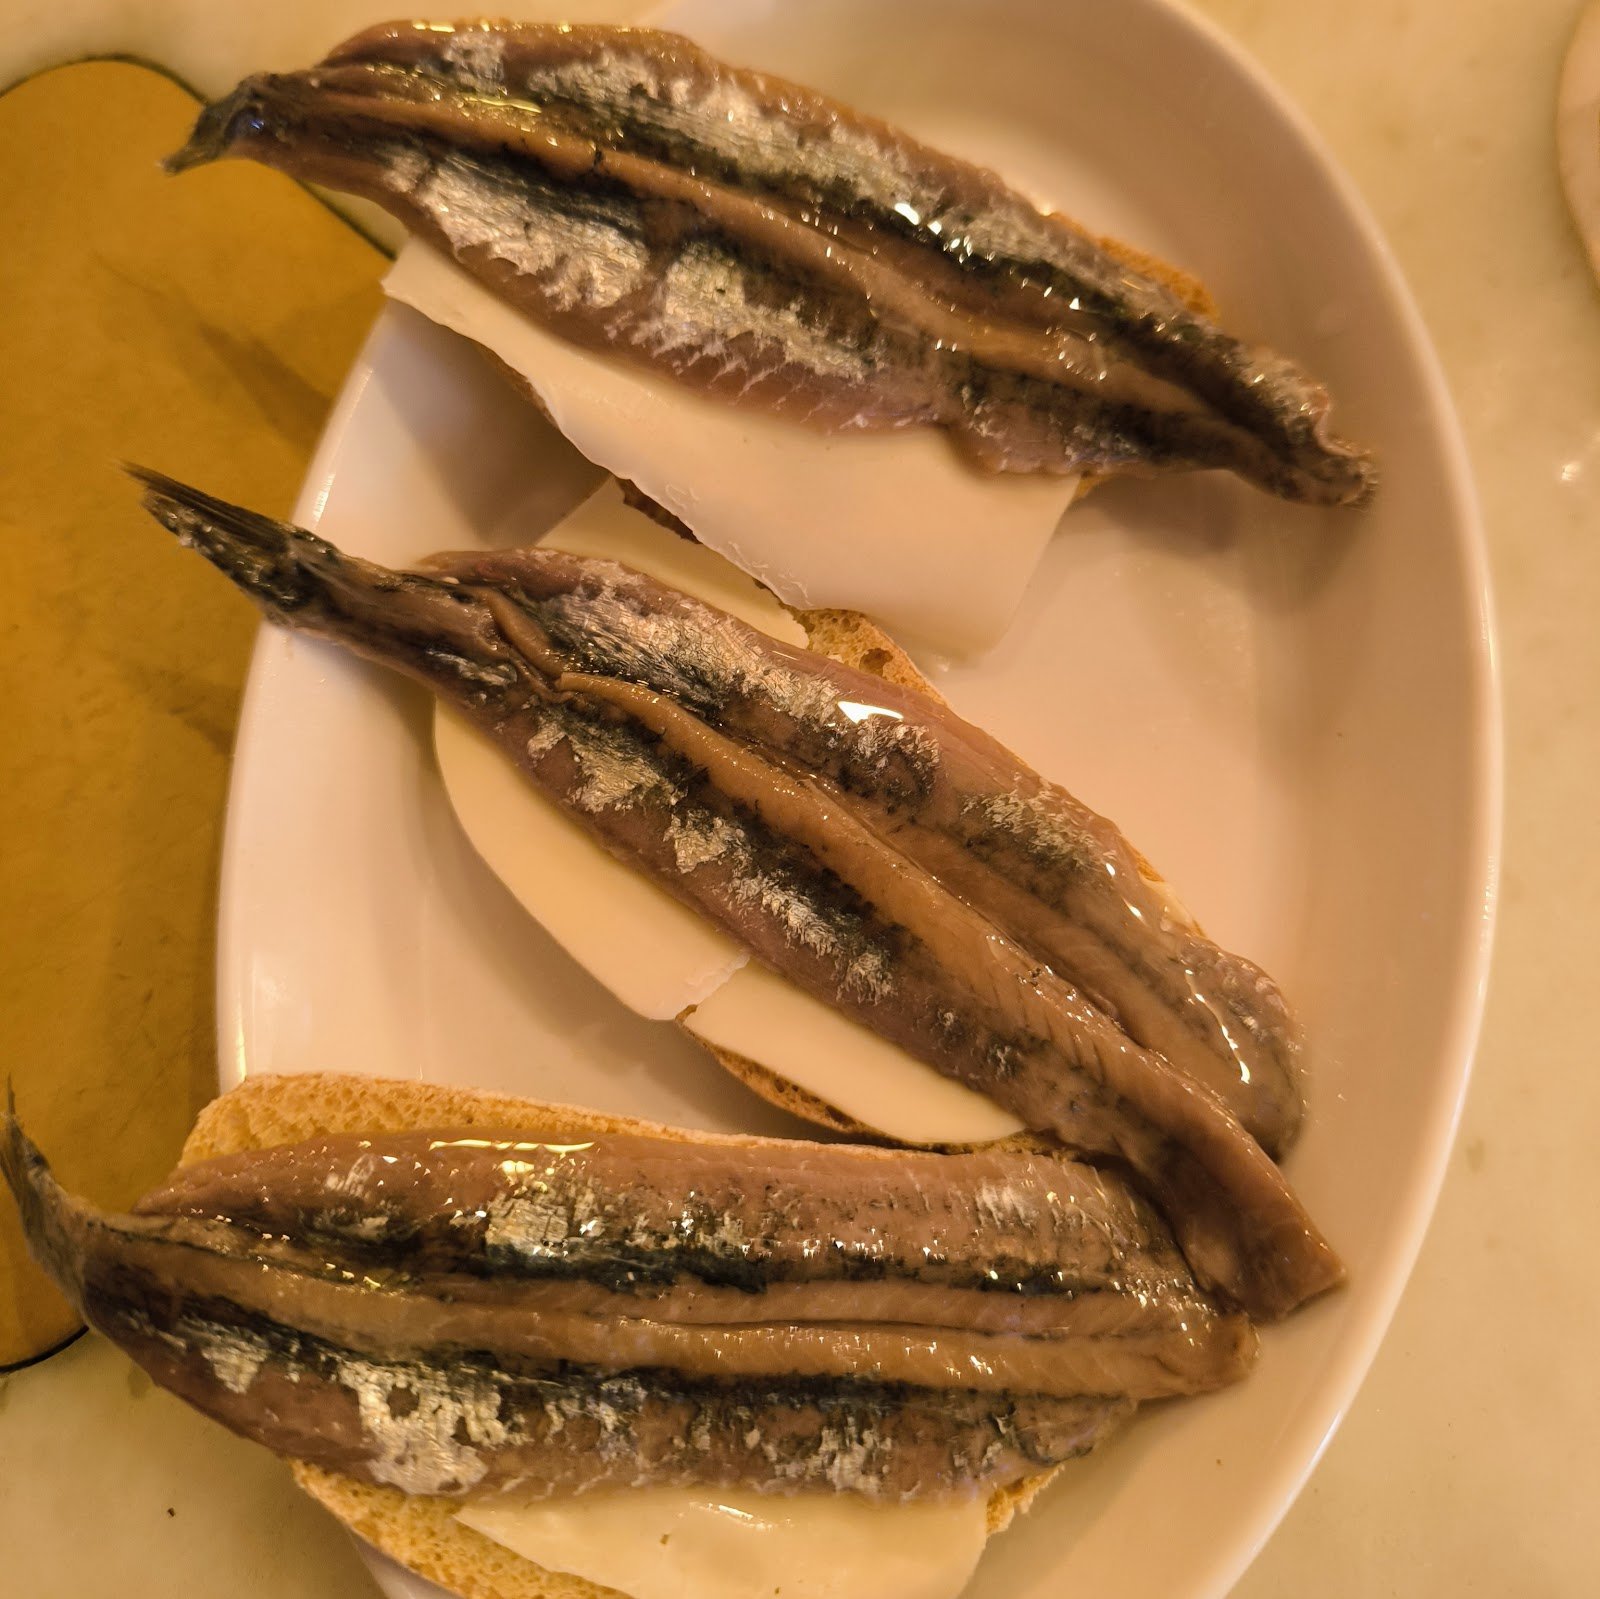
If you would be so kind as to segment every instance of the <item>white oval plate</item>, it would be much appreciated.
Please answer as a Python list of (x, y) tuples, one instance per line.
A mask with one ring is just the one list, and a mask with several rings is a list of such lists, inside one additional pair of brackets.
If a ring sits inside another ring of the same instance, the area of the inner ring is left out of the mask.
[[(1127, 829), (1216, 937), (1277, 973), (1305, 1023), (1312, 1063), (1308, 1130), (1289, 1162), (1293, 1181), (1350, 1266), (1350, 1287), (1267, 1334), (1259, 1370), (1234, 1391), (1152, 1410), (1101, 1455), (1081, 1464), (986, 1555), (971, 1594), (1040, 1599), (1066, 1592), (1201, 1599), (1228, 1589), (1286, 1509), (1357, 1389), (1411, 1267), (1441, 1178), (1478, 1028), (1493, 896), (1499, 799), (1497, 704), (1483, 552), (1462, 448), (1436, 362), (1401, 279), (1375, 227), (1298, 116), (1219, 35), (1158, 0), (1025, 0), (737, 5), (695, 0), (669, 19), (727, 57), (806, 80), (1002, 171), (1043, 201), (1199, 272), (1240, 330), (1297, 357), (1331, 386), (1340, 428), (1377, 449), (1384, 477), (1374, 504), (1358, 513), (1298, 510), (1214, 477), (1108, 487), (1069, 515), (1003, 647), (939, 680), (954, 705)], [(716, 1070), (671, 1028), (627, 1014), (534, 927), (471, 852), (446, 805), (433, 766), (421, 693), (334, 650), (272, 630), (260, 639), (240, 730), (224, 863), (219, 959), (222, 1074), (332, 1068), (482, 1084), (709, 1127), (794, 1128)], [(437, 548), (531, 540), (584, 492), (594, 475), (461, 341), (394, 307), (382, 316), (337, 408), (298, 509), (301, 520), (360, 553), (401, 563)]]

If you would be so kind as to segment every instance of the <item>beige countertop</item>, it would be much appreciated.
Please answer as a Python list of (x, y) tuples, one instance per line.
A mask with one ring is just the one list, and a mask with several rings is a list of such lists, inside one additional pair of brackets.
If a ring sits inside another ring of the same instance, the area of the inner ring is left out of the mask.
[[(1590, 1354), (1600, 1297), (1588, 1200), (1600, 1101), (1588, 1032), (1596, 1017), (1584, 936), (1600, 921), (1600, 858), (1594, 850), (1593, 787), (1600, 774), (1600, 627), (1600, 382), (1600, 298), (1560, 201), (1553, 150), (1553, 99), (1562, 52), (1581, 8), (1568, 0), (1351, 0), (1339, 7), (1205, 0), (1199, 6), (1257, 57), (1320, 130), (1386, 229), (1442, 356), (1475, 463), (1496, 583), (1506, 710), (1508, 790), (1498, 946), (1482, 1048), (1438, 1214), (1392, 1329), (1363, 1390), (1299, 1500), (1239, 1588), (1240, 1595), (1572, 1595), (1593, 1592), (1600, 1561), (1591, 1505), (1600, 1482), (1600, 1381)], [(98, 1340), (85, 1340), (46, 1365), (0, 1379), (0, 1589), (37, 1599), (115, 1592), (126, 1597), (247, 1591), (258, 1599), (324, 1599), (373, 1591), (346, 1538), (294, 1493), (278, 1464), (183, 1411)], [(35, 7), (26, 48), (37, 62), (115, 43), (102, 8)], [(124, 9), (146, 30), (166, 14), (160, 5)], [(248, 26), (270, 37), (274, 24), (254, 12)]]

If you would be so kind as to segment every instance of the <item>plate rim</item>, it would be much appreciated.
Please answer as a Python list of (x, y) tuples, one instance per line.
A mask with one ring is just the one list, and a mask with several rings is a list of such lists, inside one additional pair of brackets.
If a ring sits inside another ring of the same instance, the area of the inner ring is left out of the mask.
[[(1480, 910), (1455, 930), (1448, 1018), (1440, 1032), (1437, 1081), (1418, 1121), (1417, 1155), (1379, 1259), (1368, 1267), (1364, 1311), (1345, 1331), (1334, 1352), (1335, 1375), (1323, 1377), (1323, 1402), (1311, 1404), (1288, 1433), (1285, 1454), (1299, 1464), (1240, 1516), (1227, 1552), (1217, 1551), (1192, 1599), (1220, 1599), (1240, 1580), (1297, 1500), (1361, 1391), (1414, 1272), (1444, 1185), (1482, 1034), (1499, 902), (1504, 820), (1504, 713), (1500, 651), (1486, 532), (1466, 439), (1443, 364), (1400, 262), (1367, 202), (1306, 113), (1236, 39), (1184, 0), (1122, 0), (1125, 9), (1184, 32), (1241, 83), (1317, 166), (1353, 235), (1372, 261), (1382, 289), (1402, 324), (1426, 396), (1428, 429), (1436, 438), (1453, 544), (1461, 560), (1459, 591), (1453, 603), (1464, 631), (1471, 785), (1463, 798), (1462, 903), (1475, 899)], [(233, 983), (247, 916), (240, 914), (242, 864), (238, 822), (262, 745), (253, 735), (274, 663), (265, 627), (256, 640), (239, 713), (223, 833), (217, 914), (216, 1019), (220, 1086), (231, 1087), (243, 1074), (242, 997)], [(371, 352), (390, 311), (387, 303), (368, 334), (324, 426), (291, 515), (299, 525), (315, 529), (328, 499), (347, 433), (374, 371)], [(650, 6), (637, 20), (646, 25), (670, 21), (674, 4)]]

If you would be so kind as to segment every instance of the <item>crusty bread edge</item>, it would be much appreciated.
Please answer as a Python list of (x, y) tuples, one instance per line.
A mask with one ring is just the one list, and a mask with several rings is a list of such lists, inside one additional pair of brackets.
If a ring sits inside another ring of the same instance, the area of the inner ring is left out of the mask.
[(364, 1541), (404, 1567), (462, 1599), (630, 1599), (614, 1590), (572, 1574), (549, 1570), (456, 1520), (452, 1501), (404, 1495), (396, 1489), (371, 1485), (302, 1461), (290, 1461), (291, 1473), (296, 1484)]
[[(638, 1132), (685, 1141), (756, 1147), (794, 1142), (749, 1135), (693, 1132), (635, 1118), (493, 1092), (429, 1083), (328, 1073), (253, 1076), (203, 1109), (186, 1142), (179, 1163), (186, 1165), (214, 1157), (304, 1140), (325, 1133), (385, 1133), (432, 1127), (530, 1130), (557, 1139)], [(295, 1482), (361, 1538), (402, 1565), (464, 1599), (616, 1599), (616, 1592), (570, 1574), (549, 1571), (456, 1521), (451, 1500), (411, 1496), (300, 1461), (289, 1462)], [(1028, 1505), (1060, 1467), (994, 1493), (987, 1504), (987, 1527), (991, 1537)], [(865, 1158), (895, 1159), (895, 1151), (868, 1149)]]
[[(618, 1599), (618, 1592), (573, 1575), (548, 1570), (455, 1520), (451, 1501), (409, 1497), (392, 1488), (375, 1486), (296, 1460), (289, 1465), (296, 1484), (366, 1542), (420, 1576), (465, 1599)], [(991, 1538), (1025, 1510), (1061, 1468), (1056, 1467), (1026, 1481), (994, 1493), (987, 1506), (987, 1533)]]
[(677, 1019), (677, 1024), (689, 1040), (706, 1052), (729, 1074), (760, 1098), (802, 1121), (865, 1143), (878, 1144), (897, 1142), (883, 1133), (856, 1120), (827, 1101), (794, 1083), (771, 1068), (752, 1058), (708, 1041), (694, 1032), (688, 1024), (689, 1011)]
[[(491, 1129), (533, 1131), (552, 1141), (576, 1141), (603, 1135), (637, 1134), (679, 1141), (752, 1149), (769, 1148), (794, 1149), (797, 1140), (746, 1134), (690, 1130), (629, 1116), (468, 1087), (331, 1072), (253, 1075), (203, 1109), (183, 1146), (181, 1166), (222, 1155), (301, 1141), (325, 1133), (390, 1133), (427, 1128), (460, 1130)], [(864, 1148), (862, 1158), (894, 1160), (901, 1150)]]

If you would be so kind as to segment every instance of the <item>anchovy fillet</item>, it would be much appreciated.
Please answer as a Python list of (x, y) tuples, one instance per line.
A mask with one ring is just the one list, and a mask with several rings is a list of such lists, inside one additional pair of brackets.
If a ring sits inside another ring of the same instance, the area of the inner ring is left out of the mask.
[(571, 339), (622, 354), (731, 400), (759, 403), (829, 427), (942, 426), (991, 470), (1113, 473), (1228, 468), (1268, 491), (1321, 504), (1353, 503), (1371, 488), (1371, 463), (1327, 432), (1327, 395), (1280, 356), (1245, 345), (1065, 219), (1034, 207), (991, 175), (796, 85), (723, 65), (681, 38), (648, 30), (496, 23), (396, 24), (370, 29), (306, 72), (252, 77), (204, 114), (173, 168), (240, 154), (379, 203), (520, 308)]
[(490, 1348), (526, 1359), (728, 1375), (850, 1375), (930, 1386), (1059, 1394), (1111, 1391), (1145, 1399), (1228, 1381), (1248, 1367), (1255, 1340), (1243, 1318), (1223, 1316), (1199, 1292), (1149, 1207), (1102, 1174), (1054, 1157), (1004, 1153), (879, 1155), (800, 1143), (753, 1152), (616, 1134), (581, 1146), (482, 1131), (321, 1140), (188, 1168), (139, 1203), (137, 1214), (232, 1240), (197, 1288), (281, 1318), (269, 1265), (292, 1269), (296, 1326), (367, 1347), (375, 1341)]
[(650, 1296), (688, 1277), (705, 1288), (755, 1295), (786, 1283), (810, 1286), (841, 1279), (858, 1287), (898, 1280), (930, 1290), (1046, 1301), (1096, 1290), (1136, 1291), (1145, 1302), (1182, 1292), (1193, 1310), (1192, 1282), (1158, 1215), (1112, 1176), (1055, 1155), (983, 1149), (963, 1153), (879, 1152), (791, 1140), (750, 1151), (632, 1134), (613, 1134), (582, 1143), (540, 1141), (534, 1132), (447, 1131), (368, 1137), (342, 1134), (187, 1166), (138, 1201), (139, 1217), (181, 1217), (248, 1229), (263, 1236), (304, 1236), (368, 1273), (406, 1270), (533, 1283), (594, 1282), (619, 1295)]
[(807, 778), (869, 820), (874, 831), (994, 920), (1015, 941), (1093, 998), (1136, 1042), (1159, 1052), (1215, 1092), (1264, 1147), (1276, 1154), (1290, 1143), (1303, 1111), (1296, 1079), (1297, 1038), (1281, 993), (1258, 967), (1215, 946), (1146, 878), (1136, 854), (1113, 825), (1027, 767), (989, 736), (922, 694), (778, 641), (693, 598), (623, 569), (535, 548), (434, 556), (426, 569), (462, 582), (510, 592), (541, 631), (549, 669), (594, 692), (644, 708), (635, 687), (665, 696), (714, 729), (803, 768)]
[[(526, 1134), (486, 1139), (494, 1159), (451, 1135), (330, 1139), (239, 1157), (181, 1174), (129, 1216), (106, 1215), (63, 1192), (9, 1110), (0, 1119), (0, 1166), (20, 1205), (29, 1246), (93, 1324), (178, 1395), (246, 1436), (285, 1453), (417, 1493), (552, 1492), (655, 1481), (743, 1482), (776, 1492), (823, 1485), (885, 1499), (988, 1491), (1083, 1451), (1130, 1409), (1131, 1387), (1154, 1396), (1232, 1380), (1246, 1369), (1254, 1340), (1240, 1318), (1219, 1317), (1196, 1295), (1194, 1336), (962, 1338), (943, 1351), (928, 1329), (849, 1327), (803, 1324), (742, 1330), (743, 1344), (722, 1329), (550, 1311), (516, 1271), (489, 1278), (498, 1295), (460, 1293), (474, 1279), (438, 1269), (440, 1260), (526, 1263), (527, 1250), (496, 1254), (480, 1216), (563, 1189), (572, 1207), (543, 1236), (593, 1239), (595, 1188), (644, 1152), (626, 1139), (598, 1169), (579, 1146), (541, 1144)], [(904, 1160), (914, 1165), (932, 1204), (965, 1215), (969, 1202), (945, 1203), (934, 1158), (818, 1149), (824, 1177), (857, 1163), (859, 1195)], [(375, 1277), (350, 1264), (349, 1243), (366, 1243), (411, 1224), (419, 1241), (418, 1261)], [(784, 1174), (788, 1201), (767, 1215), (772, 1229), (793, 1231), (807, 1215), (808, 1173), (803, 1163)], [(1050, 1162), (1019, 1157), (1010, 1186), (1018, 1213), (1057, 1202), (1035, 1179)], [(701, 1151), (758, 1177), (771, 1145), (755, 1150)], [(469, 1202), (435, 1208), (451, 1162), (459, 1159)], [(614, 1221), (626, 1196), (613, 1191), (599, 1213)], [(693, 1223), (682, 1230), (683, 1258), (696, 1262)], [(293, 1217), (292, 1232), (254, 1231), (240, 1217), (277, 1227)], [(695, 1193), (695, 1170), (678, 1176), (679, 1195)], [(1166, 1382), (1128, 1384), (1141, 1371), (1168, 1374)], [(1001, 1381), (1006, 1360), (1030, 1388)], [(812, 1250), (827, 1259), (829, 1241), (811, 1234)], [(1058, 1380), (1075, 1367), (1083, 1393)], [(1207, 1354), (1205, 1321), (1222, 1337)], [(642, 1180), (670, 1187), (664, 1171)]]
[[(644, 871), (801, 987), (1078, 1150), (1126, 1162), (1152, 1190), (1196, 1275), (1255, 1315), (1277, 1316), (1340, 1280), (1341, 1268), (1272, 1161), (1213, 1090), (1141, 1046), (1067, 980), (872, 827), (874, 818), (820, 788), (797, 764), (804, 750), (770, 758), (704, 723), (680, 702), (637, 684), (566, 672), (560, 648), (513, 586), (500, 588), (446, 574), (395, 573), (342, 554), (324, 541), (145, 473), (151, 512), (288, 625), (335, 639), (429, 684), (493, 736), (530, 779), (617, 856)], [(578, 563), (600, 587), (646, 582), (611, 563)], [(816, 694), (835, 692), (817, 663)]]

